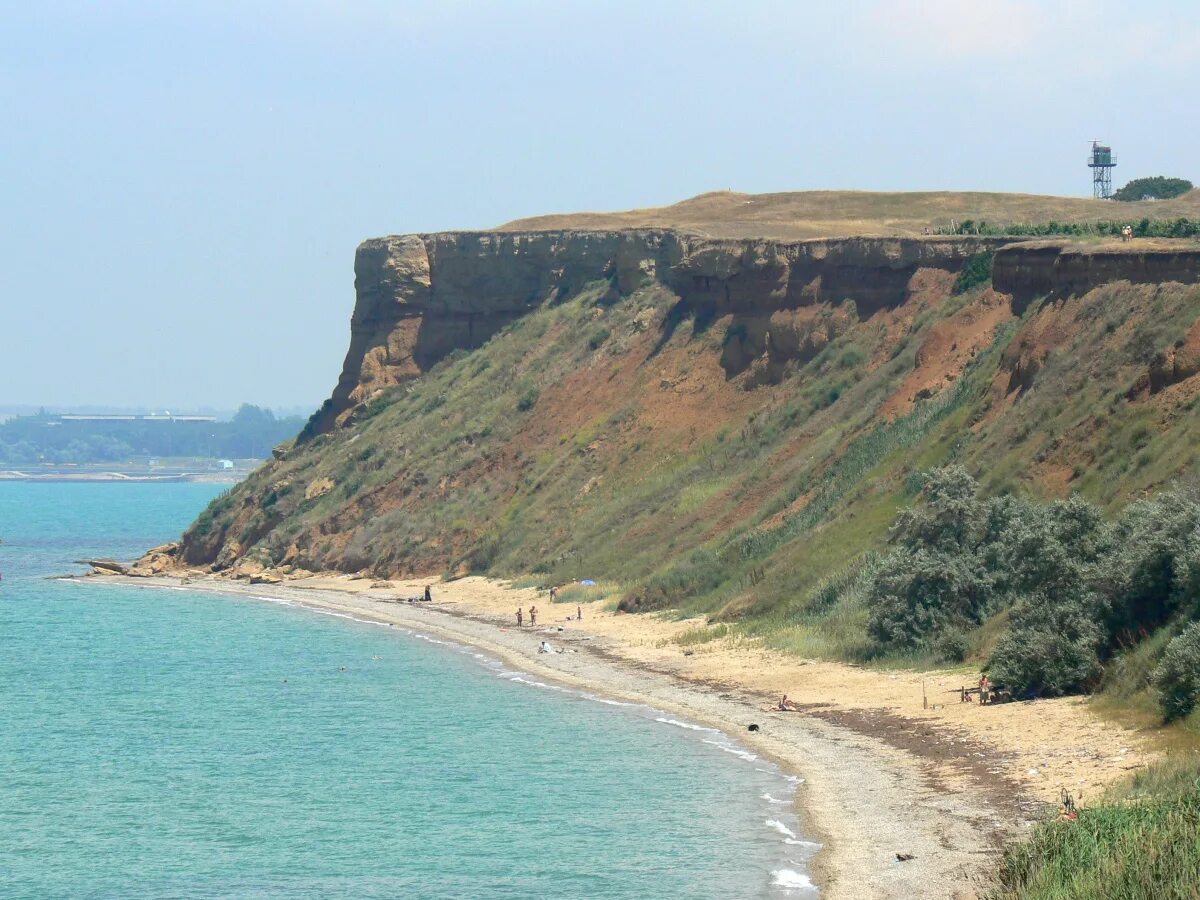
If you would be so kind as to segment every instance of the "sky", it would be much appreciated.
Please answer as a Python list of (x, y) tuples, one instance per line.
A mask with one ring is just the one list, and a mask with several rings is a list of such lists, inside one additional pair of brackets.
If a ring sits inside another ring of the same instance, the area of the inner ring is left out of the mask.
[(1158, 173), (1200, 180), (1200, 2), (897, 0), (678, 2), (671, 0), (514, 0), (510, 2), (337, 0), (165, 2), (0, 2), (0, 404), (234, 408), (241, 402), (313, 409), (333, 389), (348, 342), (355, 246), (367, 236), (482, 227), (540, 213), (663, 205), (711, 190), (982, 190), (1089, 196), (1088, 148), (1093, 138), (1112, 144), (1120, 159), (1113, 183)]

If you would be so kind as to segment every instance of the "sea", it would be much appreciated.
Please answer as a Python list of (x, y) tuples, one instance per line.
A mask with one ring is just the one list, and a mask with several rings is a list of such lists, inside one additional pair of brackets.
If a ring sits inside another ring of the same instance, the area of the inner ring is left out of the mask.
[(797, 781), (727, 735), (645, 706), (620, 703), (546, 682), (472, 649), (412, 632), (269, 600), (54, 578), (85, 570), (74, 561), (98, 555), (129, 559), (176, 536), (223, 487), (203, 484), (0, 483), (0, 898), (668, 898), (815, 897), (807, 872), (816, 845), (805, 839), (792, 807)]

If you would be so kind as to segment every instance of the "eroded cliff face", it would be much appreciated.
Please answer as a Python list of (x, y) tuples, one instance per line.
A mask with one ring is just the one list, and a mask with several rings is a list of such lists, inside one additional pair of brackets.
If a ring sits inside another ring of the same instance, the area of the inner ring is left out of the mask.
[(310, 431), (319, 433), (346, 422), (353, 410), (370, 399), (374, 392), (418, 376), (455, 349), (474, 349), (514, 319), (594, 279), (605, 277), (623, 237), (619, 234), (447, 234), (390, 236), (366, 241), (357, 249), (355, 261), (356, 302), (351, 322), (351, 340), (339, 381)]
[(1011, 295), (1015, 312), (1020, 313), (1034, 300), (1044, 297), (1062, 298), (1084, 294), (1102, 285), (1125, 280), (1133, 284), (1192, 283), (1200, 282), (1200, 248), (1183, 249), (1163, 242), (1134, 241), (1127, 244), (1087, 246), (1065, 245), (1061, 242), (1025, 242), (1009, 244), (996, 252), (993, 264), (993, 284), (998, 291)]
[[(349, 422), (379, 390), (414, 379), (456, 349), (474, 349), (519, 316), (573, 294), (590, 282), (607, 281), (613, 301), (656, 279), (680, 297), (673, 321), (694, 315), (705, 321), (732, 314), (735, 336), (722, 360), (728, 375), (738, 375), (757, 360), (762, 380), (771, 381), (786, 362), (810, 358), (839, 333), (840, 324), (900, 306), (907, 299), (914, 273), (925, 268), (956, 274), (971, 256), (1003, 246), (1005, 238), (855, 238), (789, 242), (710, 239), (667, 231), (617, 231), (609, 232), (459, 233), (393, 236), (366, 241), (358, 249), (355, 262), (356, 303), (351, 325), (351, 342), (337, 387), (308, 431), (308, 437)], [(817, 307), (839, 307), (853, 302), (853, 312), (817, 318)]]
[[(262, 569), (394, 573), (487, 571), (648, 574), (666, 559), (732, 536), (752, 540), (802, 515), (807, 527), (858, 517), (882, 530), (894, 511), (889, 505), (915, 470), (954, 456), (1007, 488), (1018, 482), (1055, 496), (1081, 488), (1110, 502), (1148, 488), (1162, 472), (1191, 472), (1193, 439), (1185, 434), (1200, 407), (1200, 287), (1200, 252), (1185, 245), (1090, 246), (964, 238), (863, 238), (793, 242), (714, 239), (668, 231), (413, 234), (367, 241), (358, 250), (352, 342), (338, 386), (305, 441), (285, 450), (211, 508), (187, 533), (176, 556), (187, 564), (251, 574)], [(798, 537), (779, 558), (778, 578), (834, 551)], [(981, 265), (963, 268), (990, 251), (995, 262), (991, 286)], [(843, 499), (810, 509), (812, 501), (833, 489), (848, 491)]]

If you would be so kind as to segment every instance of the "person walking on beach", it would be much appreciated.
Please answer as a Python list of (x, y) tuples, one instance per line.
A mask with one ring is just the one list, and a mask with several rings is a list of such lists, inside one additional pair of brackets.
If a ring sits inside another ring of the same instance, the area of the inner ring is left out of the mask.
[(424, 602), (432, 602), (431, 590), (430, 586), (426, 585), (424, 589)]
[(516, 612), (516, 619), (518, 628), (523, 627), (523, 613), (522, 608), (518, 608)]
[(558, 590), (557, 586), (551, 586), (549, 593), (551, 603), (557, 602)]
[(536, 618), (537, 612), (536, 607), (531, 605), (529, 613), (530, 622), (531, 626), (536, 626)]

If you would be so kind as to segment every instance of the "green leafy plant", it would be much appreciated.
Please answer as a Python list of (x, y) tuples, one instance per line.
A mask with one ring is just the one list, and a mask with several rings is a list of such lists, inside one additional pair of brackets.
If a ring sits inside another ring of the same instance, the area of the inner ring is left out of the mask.
[(1158, 692), (1164, 717), (1169, 721), (1189, 716), (1200, 704), (1200, 622), (1194, 622), (1168, 645), (1161, 661), (1152, 676), (1154, 686)]

